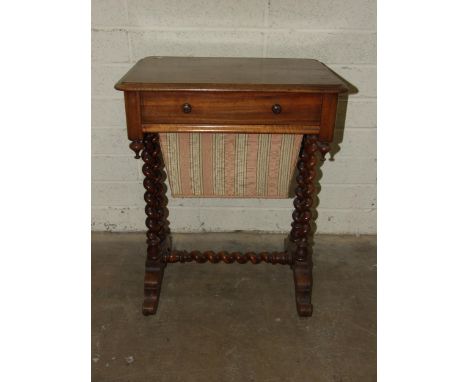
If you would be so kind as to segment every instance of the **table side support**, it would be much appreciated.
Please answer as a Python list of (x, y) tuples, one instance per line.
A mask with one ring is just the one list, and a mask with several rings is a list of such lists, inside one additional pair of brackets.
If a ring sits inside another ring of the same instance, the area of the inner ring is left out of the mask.
[(310, 247), (309, 238), (311, 234), (311, 223), (316, 218), (313, 210), (316, 193), (314, 182), (316, 177), (319, 155), (323, 156), (330, 150), (328, 143), (320, 141), (318, 135), (304, 135), (299, 159), (297, 164), (298, 174), (296, 179), (297, 185), (295, 193), (292, 229), (286, 241), (286, 252), (272, 253), (265, 252), (258, 255), (254, 253), (243, 254), (239, 253), (230, 254), (223, 252), (217, 254), (210, 251), (203, 253), (196, 251), (172, 251), (168, 214), (165, 179), (164, 163), (157, 133), (146, 133), (142, 141), (134, 141), (130, 145), (138, 157), (140, 146), (143, 150), (141, 156), (144, 162), (143, 168), (146, 206), (147, 246), (147, 257), (145, 265), (143, 315), (156, 314), (164, 271), (166, 263), (193, 261), (200, 263), (209, 262), (216, 263), (220, 261), (228, 263), (236, 262), (243, 263), (248, 262), (257, 263), (263, 261), (273, 263), (290, 264), (293, 271), (297, 311), (300, 316), (311, 316), (312, 312), (311, 296), (312, 288), (312, 251)]
[(134, 149), (142, 148), (142, 152), (141, 156), (144, 162), (142, 170), (145, 177), (143, 183), (145, 190), (144, 198), (146, 202), (145, 212), (147, 216), (146, 220), (147, 232), (147, 256), (145, 265), (144, 288), (144, 299), (142, 310), (144, 315), (156, 314), (157, 309), (165, 265), (162, 257), (171, 252), (171, 242), (167, 206), (168, 200), (166, 196), (167, 187), (164, 182), (166, 178), (166, 174), (164, 170), (164, 163), (160, 146), (158, 134), (145, 134), (142, 141), (134, 141), (129, 145), (136, 153), (136, 157), (138, 157), (138, 151)]
[(311, 224), (315, 217), (314, 205), (316, 190), (314, 183), (316, 177), (318, 158), (317, 154), (324, 156), (329, 150), (328, 144), (320, 141), (317, 135), (304, 135), (300, 156), (299, 160), (297, 164), (298, 174), (296, 179), (297, 185), (295, 192), (293, 219), (292, 227), (286, 247), (292, 254), (292, 270), (293, 270), (297, 311), (300, 316), (312, 316), (311, 294), (312, 290), (312, 250), (308, 240), (311, 233)]

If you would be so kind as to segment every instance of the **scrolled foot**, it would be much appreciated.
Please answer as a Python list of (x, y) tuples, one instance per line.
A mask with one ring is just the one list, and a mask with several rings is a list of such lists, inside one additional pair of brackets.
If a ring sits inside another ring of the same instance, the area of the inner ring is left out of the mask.
[(142, 306), (142, 312), (144, 316), (152, 315), (156, 314), (158, 306), (163, 276), (164, 266), (162, 263), (161, 266), (155, 271), (146, 272), (144, 282), (144, 300)]
[(156, 314), (157, 308), (158, 306), (159, 296), (157, 297), (151, 297), (145, 298), (143, 303), (142, 306), (142, 312), (144, 316), (152, 315)]
[(299, 316), (304, 317), (309, 317), (312, 315), (313, 309), (313, 305), (309, 302), (307, 302), (307, 299), (310, 300), (310, 295), (309, 297), (305, 296), (299, 296), (296, 292), (296, 305), (297, 311)]
[(311, 302), (312, 281), (311, 264), (307, 262), (302, 263), (298, 263), (294, 264), (293, 268), (295, 291), (296, 306), (297, 310), (299, 316), (304, 317), (308, 317), (312, 315), (313, 308)]

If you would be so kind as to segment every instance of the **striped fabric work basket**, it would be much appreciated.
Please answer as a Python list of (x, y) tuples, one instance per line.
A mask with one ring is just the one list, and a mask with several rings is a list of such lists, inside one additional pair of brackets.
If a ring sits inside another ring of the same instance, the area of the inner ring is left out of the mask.
[(174, 197), (278, 198), (287, 198), (301, 146), (302, 135), (296, 134), (236, 134), (214, 133), (160, 133), (161, 146), (172, 195)]

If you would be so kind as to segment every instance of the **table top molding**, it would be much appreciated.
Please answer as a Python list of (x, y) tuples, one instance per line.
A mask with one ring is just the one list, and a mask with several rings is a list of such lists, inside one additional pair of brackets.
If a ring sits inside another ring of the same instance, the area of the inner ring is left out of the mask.
[(312, 59), (262, 58), (193, 57), (152, 57), (141, 58), (115, 85), (115, 89), (123, 91), (226, 91), (238, 90), (243, 91), (288, 92), (318, 92), (343, 93), (349, 90), (345, 82), (322, 63)]

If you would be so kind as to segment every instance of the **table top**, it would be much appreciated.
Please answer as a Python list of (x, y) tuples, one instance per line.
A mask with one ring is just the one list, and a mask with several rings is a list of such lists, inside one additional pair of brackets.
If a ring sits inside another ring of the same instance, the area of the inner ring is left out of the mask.
[(185, 57), (147, 57), (137, 62), (115, 86), (116, 90), (131, 91), (188, 90), (233, 90), (307, 92), (311, 91), (340, 93), (348, 91), (346, 84), (342, 79), (318, 60), (308, 59), (268, 58), (233, 58), (213, 57), (207, 58)]

